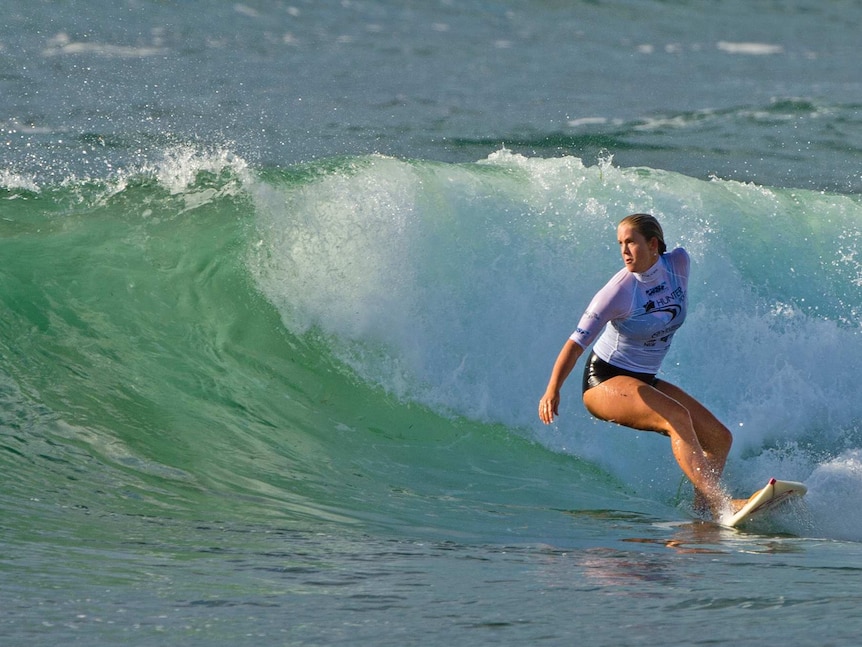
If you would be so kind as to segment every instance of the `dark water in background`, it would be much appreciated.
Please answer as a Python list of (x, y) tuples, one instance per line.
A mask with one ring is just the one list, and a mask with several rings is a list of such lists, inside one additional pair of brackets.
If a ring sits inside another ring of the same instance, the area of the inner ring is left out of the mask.
[(859, 8), (855, 2), (723, 2), (708, 8), (697, 2), (282, 2), (234, 3), (88, 2), (71, 5), (11, 1), (4, 6), (3, 55), (3, 115), (9, 164), (32, 173), (103, 175), (116, 164), (156, 155), (172, 140), (224, 143), (257, 165), (271, 166), (334, 156), (374, 153), (449, 161), (476, 161), (505, 144), (516, 151), (545, 157), (570, 154), (591, 160), (605, 147), (622, 166), (650, 166), (706, 178), (709, 174), (762, 184), (858, 192), (860, 77), (853, 63), (858, 44)]
[[(0, 37), (0, 296), (0, 634), (9, 645), (90, 644), (562, 644), (586, 635), (596, 644), (761, 644), (764, 635), (798, 645), (849, 644), (859, 632), (862, 459), (856, 373), (860, 358), (860, 79), (855, 60), (862, 9), (854, 3), (636, 3), (488, 2), (34, 3), (7, 2)], [(621, 215), (638, 209), (658, 214), (671, 241), (686, 246), (694, 259), (693, 308), (664, 368), (665, 375), (703, 398), (736, 434), (726, 481), (739, 495), (774, 474), (808, 483), (807, 500), (745, 535), (691, 522), (688, 492), (662, 438), (628, 433), (590, 419), (569, 389), (559, 425), (543, 429), (533, 417), (552, 360), (592, 293), (619, 265), (612, 229)]]

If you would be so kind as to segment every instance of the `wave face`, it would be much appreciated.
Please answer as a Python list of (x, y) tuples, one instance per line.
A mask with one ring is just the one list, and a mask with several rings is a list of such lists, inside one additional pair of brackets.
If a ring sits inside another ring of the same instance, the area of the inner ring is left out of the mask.
[(5, 475), (4, 509), (22, 516), (48, 494), (59, 503), (121, 513), (194, 517), (215, 507), (224, 518), (275, 518), (308, 528), (328, 524), (495, 537), (506, 533), (498, 517), (477, 512), (497, 503), (518, 517), (549, 509), (578, 510), (617, 506), (666, 517), (689, 499), (664, 439), (626, 431), (591, 419), (581, 407), (576, 379), (566, 386), (559, 424), (545, 428), (535, 418), (535, 408), (558, 350), (593, 294), (620, 265), (614, 234), (617, 221), (631, 211), (650, 211), (662, 221), (669, 244), (686, 246), (693, 260), (690, 314), (665, 363), (663, 376), (700, 397), (735, 433), (726, 479), (737, 495), (752, 490), (771, 475), (808, 483), (806, 513), (786, 522), (801, 535), (862, 540), (862, 523), (841, 513), (847, 502), (862, 500), (862, 403), (856, 396), (856, 368), (862, 360), (858, 321), (862, 292), (862, 209), (858, 197), (691, 177), (658, 169), (616, 167), (609, 158), (589, 167), (576, 157), (530, 158), (502, 150), (477, 163), (456, 164), (369, 156), (335, 158), (278, 170), (251, 167), (232, 151), (177, 146), (158, 161), (107, 179), (42, 184), (20, 176), (5, 178), (0, 203), (2, 266), (0, 467)]

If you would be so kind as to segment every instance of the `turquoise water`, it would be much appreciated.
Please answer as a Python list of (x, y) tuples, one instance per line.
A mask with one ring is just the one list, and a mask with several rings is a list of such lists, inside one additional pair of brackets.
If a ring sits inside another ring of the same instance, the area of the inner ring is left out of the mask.
[[(862, 561), (862, 406), (857, 395), (862, 294), (859, 111), (861, 87), (852, 63), (862, 12), (852, 3), (805, 3), (755, 8), (731, 1), (708, 13), (695, 3), (265, 3), (217, 5), (91, 4), (81, 10), (54, 4), (11, 3), (0, 40), (4, 161), (0, 176), (0, 643), (12, 645), (315, 645), (652, 644), (856, 644)], [(665, 439), (622, 430), (586, 416), (574, 386), (567, 387), (558, 424), (544, 428), (534, 417), (555, 354), (595, 290), (620, 266), (613, 231), (621, 215), (651, 211), (693, 256), (692, 307), (662, 372), (707, 403), (735, 434), (725, 485), (744, 496), (774, 475), (807, 483), (809, 495), (741, 533), (698, 522)]]

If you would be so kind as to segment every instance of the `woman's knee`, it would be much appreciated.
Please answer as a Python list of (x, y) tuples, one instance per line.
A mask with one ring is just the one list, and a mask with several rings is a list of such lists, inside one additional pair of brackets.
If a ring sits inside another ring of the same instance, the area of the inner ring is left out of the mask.
[(726, 426), (720, 423), (719, 422), (717, 431), (715, 433), (715, 437), (718, 444), (724, 455), (728, 455), (733, 442), (733, 438), (732, 434)]
[(713, 414), (708, 409), (695, 400), (692, 409), (692, 417), (696, 428), (702, 429), (711, 437), (722, 444), (729, 446), (732, 442), (732, 435), (728, 428)]
[(714, 446), (717, 451), (724, 447), (728, 452), (733, 439), (730, 431), (714, 414), (696, 399), (678, 387), (667, 382), (661, 382), (658, 387), (661, 391), (681, 404), (687, 411), (698, 437)]

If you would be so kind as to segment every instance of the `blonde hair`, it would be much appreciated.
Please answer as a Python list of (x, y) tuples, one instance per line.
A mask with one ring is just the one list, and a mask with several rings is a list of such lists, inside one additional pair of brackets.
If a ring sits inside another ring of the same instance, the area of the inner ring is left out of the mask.
[(655, 237), (658, 241), (658, 250), (660, 254), (664, 254), (667, 249), (662, 228), (657, 219), (650, 214), (636, 213), (625, 217), (620, 223), (620, 225), (625, 224), (635, 228), (648, 242)]

